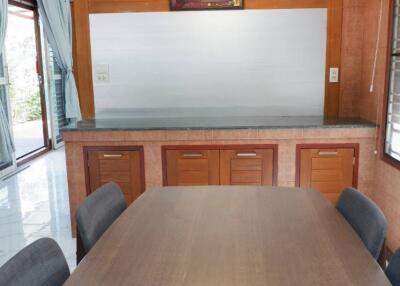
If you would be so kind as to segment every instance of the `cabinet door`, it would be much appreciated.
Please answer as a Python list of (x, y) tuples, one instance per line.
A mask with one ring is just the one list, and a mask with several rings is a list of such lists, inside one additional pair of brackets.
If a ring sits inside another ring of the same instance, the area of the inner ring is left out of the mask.
[(167, 150), (165, 155), (166, 165), (166, 185), (171, 186), (190, 186), (213, 185), (219, 185), (219, 150)]
[(90, 192), (94, 191), (101, 186), (109, 182), (115, 182), (121, 187), (128, 205), (138, 198), (143, 191), (142, 173), (141, 166), (141, 155), (140, 151), (112, 150), (88, 150), (87, 154), (88, 164), (88, 176)]
[(302, 149), (300, 155), (300, 187), (317, 189), (330, 201), (335, 204), (344, 188), (353, 186), (355, 167), (355, 150), (351, 148), (337, 149)]
[(220, 179), (222, 185), (267, 185), (272, 186), (274, 183), (274, 154), (273, 149), (250, 149), (248, 150), (221, 150)]

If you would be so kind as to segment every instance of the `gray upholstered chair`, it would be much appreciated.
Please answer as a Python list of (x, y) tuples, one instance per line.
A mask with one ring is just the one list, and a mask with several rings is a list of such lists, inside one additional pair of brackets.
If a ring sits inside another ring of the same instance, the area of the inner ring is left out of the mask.
[(114, 183), (107, 183), (88, 196), (84, 202), (79, 207), (76, 213), (77, 231), (77, 262), (79, 263), (84, 256), (86, 255), (112, 223), (116, 220), (127, 207), (123, 194), (119, 186)]
[(400, 286), (400, 249), (395, 252), (395, 253), (391, 258), (388, 266), (386, 269), (385, 273), (389, 280), (393, 286)]
[(49, 238), (42, 238), (26, 247), (13, 257), (0, 268), (0, 285), (17, 286), (54, 286), (63, 285), (68, 278), (70, 274), (69, 268), (66, 260), (60, 248), (56, 242)]
[(377, 205), (362, 193), (352, 188), (347, 188), (341, 195), (336, 206), (339, 212), (343, 215), (359, 236), (371, 254), (376, 260), (379, 256), (385, 239), (387, 226), (386, 220), (382, 212)]

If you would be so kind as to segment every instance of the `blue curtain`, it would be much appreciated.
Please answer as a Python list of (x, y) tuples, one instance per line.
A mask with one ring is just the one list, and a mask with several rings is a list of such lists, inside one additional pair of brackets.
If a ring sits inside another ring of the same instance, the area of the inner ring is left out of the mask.
[(45, 35), (54, 53), (57, 63), (61, 69), (64, 81), (66, 109), (66, 117), (79, 120), (81, 117), (78, 93), (73, 73), (72, 42), (72, 32), (71, 9), (69, 0), (37, 0), (39, 11), (43, 25)]
[[(12, 159), (12, 155), (15, 150), (15, 148), (10, 128), (10, 123), (7, 116), (5, 108), (6, 108), (6, 102), (3, 102), (0, 96), (0, 163), (9, 163)], [(6, 35), (7, 24), (8, 6), (8, 0), (0, 0), (0, 56), (4, 48), (5, 39)]]

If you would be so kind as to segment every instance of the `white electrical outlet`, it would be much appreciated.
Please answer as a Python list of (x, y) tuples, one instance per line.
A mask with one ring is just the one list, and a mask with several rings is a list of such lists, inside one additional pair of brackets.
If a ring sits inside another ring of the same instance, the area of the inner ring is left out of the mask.
[(106, 83), (110, 81), (109, 66), (108, 64), (96, 64), (94, 69), (95, 71), (95, 81), (99, 83)]
[(332, 83), (338, 83), (339, 81), (339, 68), (335, 67), (331, 68), (330, 67), (330, 71), (329, 82)]

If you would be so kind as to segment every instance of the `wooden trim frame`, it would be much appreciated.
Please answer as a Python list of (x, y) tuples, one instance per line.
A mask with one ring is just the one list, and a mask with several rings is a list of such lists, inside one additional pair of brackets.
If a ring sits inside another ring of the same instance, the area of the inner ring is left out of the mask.
[(359, 158), (360, 148), (358, 143), (335, 143), (331, 144), (296, 144), (296, 166), (295, 183), (296, 187), (300, 187), (300, 171), (301, 149), (334, 149), (345, 148), (354, 149), (354, 153), (355, 159), (353, 170), (353, 187), (356, 188), (358, 187), (358, 182), (359, 162)]
[(341, 58), (342, 36), (343, 8), (343, 0), (330, 0), (328, 3), (328, 15), (327, 36), (326, 59), (325, 89), (324, 115), (327, 117), (339, 117), (340, 105), (340, 79), (338, 83), (329, 83), (330, 72), (330, 68), (335, 67), (341, 71)]
[(227, 150), (236, 149), (240, 150), (251, 149), (269, 149), (273, 151), (273, 186), (277, 186), (278, 180), (278, 144), (232, 144), (234, 145), (226, 144), (220, 145), (165, 145), (161, 147), (162, 176), (163, 178), (163, 186), (167, 186), (167, 165), (166, 154), (168, 150)]
[(73, 1), (71, 5), (71, 9), (73, 25), (73, 48), (74, 70), (74, 74), (78, 91), (82, 117), (84, 119), (93, 119), (95, 115), (94, 96), (93, 91), (92, 70), (91, 49), (90, 40), (89, 13), (89, 0), (80, 0), (78, 1)]
[(24, 156), (17, 159), (17, 167), (19, 167), (34, 160), (35, 159), (45, 154), (51, 150), (51, 145), (47, 146), (44, 146), (29, 153)]
[(388, 31), (387, 48), (386, 62), (385, 81), (385, 93), (383, 98), (382, 107), (382, 113), (379, 136), (378, 140), (380, 156), (383, 161), (396, 168), (400, 170), (400, 162), (392, 157), (386, 153), (385, 149), (386, 143), (386, 136), (388, 124), (387, 120), (388, 118), (388, 111), (390, 95), (390, 85), (391, 79), (392, 59), (393, 37), (393, 25), (394, 17), (393, 19), (394, 9), (394, 1), (390, 0), (389, 3), (389, 16)]
[(145, 176), (144, 150), (143, 146), (84, 146), (83, 149), (84, 161), (85, 177), (86, 195), (88, 196), (90, 193), (90, 179), (88, 161), (88, 153), (91, 151), (139, 151), (140, 160), (141, 188), (141, 193), (144, 193), (146, 189)]
[[(79, 0), (72, 3), (72, 10), (74, 25), (74, 70), (80, 97), (81, 111), (83, 119), (93, 119), (95, 115), (92, 74), (91, 49), (90, 39), (89, 14), (102, 13), (143, 12), (163, 12), (170, 11), (169, 0), (117, 0), (113, 1), (105, 0)], [(342, 23), (343, 17), (343, 0), (244, 0), (244, 9), (272, 9), (327, 8), (328, 14), (327, 40), (325, 86), (325, 101), (324, 114), (328, 117), (339, 117), (340, 95), (340, 83), (329, 83), (329, 71), (331, 67), (341, 68)]]

